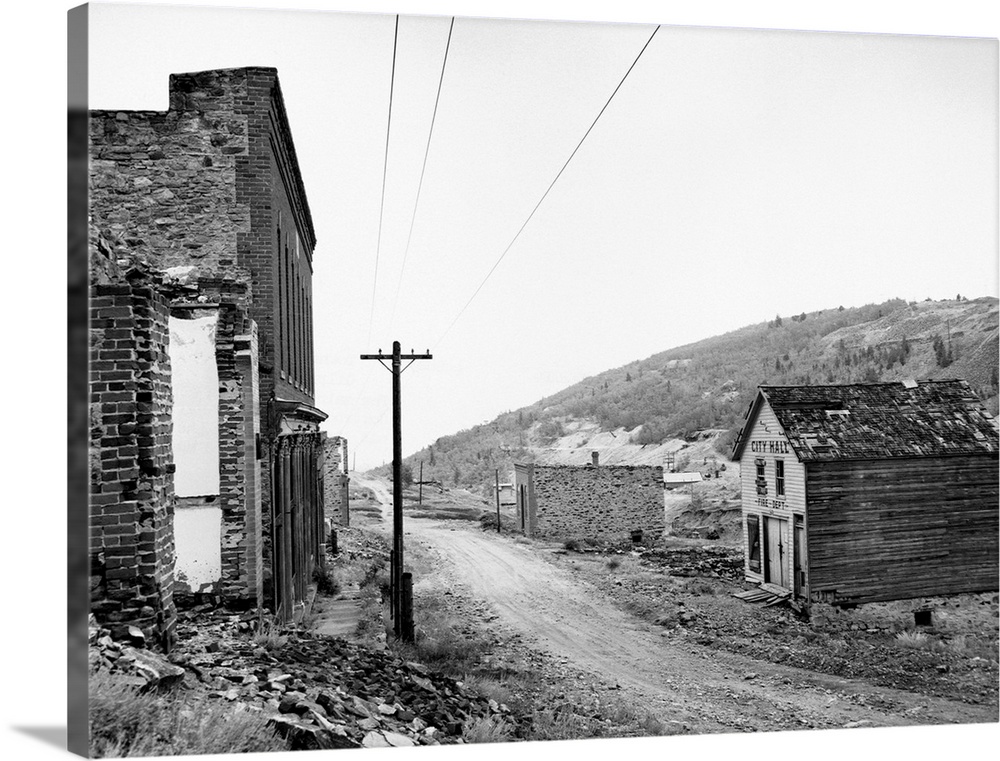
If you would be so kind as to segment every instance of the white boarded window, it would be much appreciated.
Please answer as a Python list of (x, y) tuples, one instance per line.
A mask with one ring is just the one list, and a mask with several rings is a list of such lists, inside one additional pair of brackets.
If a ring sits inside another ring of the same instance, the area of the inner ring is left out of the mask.
[(219, 380), (215, 354), (215, 338), (218, 315), (217, 310), (198, 309), (190, 311), (191, 317), (171, 316), (169, 353), (171, 365), (171, 382), (173, 394), (173, 455), (176, 468), (174, 479), (175, 494), (179, 497), (218, 495), (220, 491), (219, 470), (219, 430), (218, 426)]

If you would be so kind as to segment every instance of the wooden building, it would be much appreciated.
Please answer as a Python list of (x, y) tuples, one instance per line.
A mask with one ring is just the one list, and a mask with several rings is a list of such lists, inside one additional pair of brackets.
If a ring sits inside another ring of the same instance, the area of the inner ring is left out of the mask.
[(992, 420), (965, 380), (945, 380), (830, 386), (760, 386), (734, 446), (733, 459), (740, 462), (746, 579), (774, 590), (784, 590), (803, 602), (818, 601), (849, 604), (998, 589), (998, 432)]

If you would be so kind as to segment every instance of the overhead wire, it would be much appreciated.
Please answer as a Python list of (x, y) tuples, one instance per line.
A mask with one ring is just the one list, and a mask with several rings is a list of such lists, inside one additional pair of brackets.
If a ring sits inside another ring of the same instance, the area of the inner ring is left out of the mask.
[(634, 68), (660, 28), (658, 24), (648, 39), (583, 136), (580, 140), (516, 233), (468, 300), (433, 346), (435, 348), (441, 343), (474, 300), (511, 249), (519, 237), (576, 154)]
[(393, 52), (391, 72), (384, 161), (378, 232), (371, 305), (367, 343), (371, 343), (377, 285), (379, 260), (382, 234), (385, 200), (385, 195), (391, 122), (395, 69), (398, 39), (399, 14), (396, 14), (393, 46)]
[(406, 244), (404, 251), (397, 287), (390, 319), (390, 330), (394, 323), (395, 315), (405, 271), (408, 254), (410, 247), (426, 169), (442, 89), (455, 20), (453, 15), (449, 28), (432, 116), (429, 129), (425, 152)]

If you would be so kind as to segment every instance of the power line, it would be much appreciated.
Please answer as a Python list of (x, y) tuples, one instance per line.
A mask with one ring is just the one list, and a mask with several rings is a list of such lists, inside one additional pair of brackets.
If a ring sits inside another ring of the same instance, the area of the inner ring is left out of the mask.
[(390, 332), (393, 324), (404, 274), (408, 253), (410, 246), (424, 178), (439, 103), (455, 20), (453, 15), (449, 28), (439, 81), (423, 162), (406, 245), (403, 258), (390, 320)]
[(385, 200), (385, 194), (390, 133), (395, 69), (398, 35), (399, 15), (397, 13), (395, 23), (392, 64), (391, 71), (389, 101), (387, 123), (383, 175), (376, 254), (369, 327), (367, 343), (370, 343), (373, 324), (381, 240)]
[(515, 235), (479, 285), (448, 327), (434, 345), (436, 347), (447, 335), (478, 294), (505, 257), (565, 170), (629, 75), (651, 42), (660, 27), (658, 24), (596, 117), (553, 180), (545, 191)]

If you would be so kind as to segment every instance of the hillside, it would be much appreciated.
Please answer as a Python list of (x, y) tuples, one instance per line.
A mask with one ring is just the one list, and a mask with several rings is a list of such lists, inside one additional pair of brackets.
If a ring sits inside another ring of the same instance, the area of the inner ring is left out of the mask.
[(506, 480), (514, 461), (588, 463), (591, 449), (601, 451), (602, 462), (663, 464), (667, 454), (703, 437), (698, 432), (724, 428), (725, 434), (711, 437), (720, 463), (728, 461), (729, 445), (757, 388), (761, 384), (787, 385), (892, 381), (910, 378), (965, 378), (995, 416), (997, 412), (998, 376), (998, 300), (987, 298), (915, 302), (895, 300), (853, 308), (839, 307), (775, 319), (662, 352), (583, 380), (528, 407), (499, 415), (494, 421), (441, 438), (405, 460), (415, 476), (422, 461), (425, 479), (491, 491), (497, 467)]

